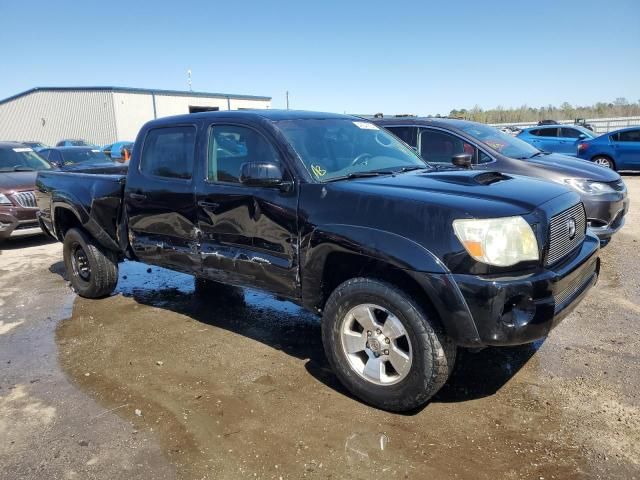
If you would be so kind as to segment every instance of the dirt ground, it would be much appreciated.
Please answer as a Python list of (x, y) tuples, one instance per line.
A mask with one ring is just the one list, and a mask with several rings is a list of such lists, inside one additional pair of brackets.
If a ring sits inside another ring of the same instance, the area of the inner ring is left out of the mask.
[(196, 298), (191, 277), (132, 262), (122, 264), (117, 294), (100, 301), (77, 298), (65, 284), (60, 245), (41, 238), (9, 242), (0, 253), (0, 479), (41, 478), (333, 479), (374, 477), (420, 479), (640, 479), (640, 213), (634, 201), (640, 197), (640, 176), (625, 176), (633, 204), (625, 227), (602, 252), (602, 277), (583, 303), (545, 340), (531, 346), (460, 354), (454, 375), (433, 401), (420, 411), (405, 416), (376, 410), (349, 396), (330, 371), (322, 351), (318, 319), (293, 305), (255, 291), (226, 287), (207, 299)]

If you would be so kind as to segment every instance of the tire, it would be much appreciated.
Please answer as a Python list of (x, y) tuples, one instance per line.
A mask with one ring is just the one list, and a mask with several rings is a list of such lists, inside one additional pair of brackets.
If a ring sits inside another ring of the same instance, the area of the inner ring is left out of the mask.
[(616, 169), (615, 164), (611, 158), (604, 156), (597, 156), (592, 159), (594, 163), (610, 169), (615, 171)]
[[(438, 324), (426, 314), (417, 302), (396, 287), (378, 280), (366, 278), (354, 278), (343, 283), (334, 290), (327, 301), (322, 318), (322, 336), (325, 352), (330, 364), (340, 381), (352, 394), (375, 407), (391, 411), (405, 411), (415, 409), (425, 404), (447, 381), (455, 363), (456, 347), (452, 340), (445, 335)], [(369, 336), (365, 311), (371, 313), (368, 318), (375, 318), (372, 336)], [(352, 353), (362, 347), (363, 338), (367, 344), (362, 352)], [(364, 338), (357, 337), (362, 327)], [(375, 372), (374, 377), (369, 377), (367, 372)], [(374, 326), (382, 324), (382, 330)], [(404, 335), (397, 334), (404, 329)], [(356, 343), (351, 347), (351, 339)], [(392, 331), (393, 335), (386, 335)]]
[(82, 230), (73, 228), (66, 232), (63, 244), (63, 255), (68, 277), (74, 290), (81, 296), (87, 298), (102, 298), (111, 294), (117, 285), (118, 277), (118, 263), (116, 254), (101, 247)]

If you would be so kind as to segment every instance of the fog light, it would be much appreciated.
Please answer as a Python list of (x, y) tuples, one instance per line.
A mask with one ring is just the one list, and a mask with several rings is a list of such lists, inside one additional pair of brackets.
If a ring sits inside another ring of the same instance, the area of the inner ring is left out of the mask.
[(535, 314), (536, 308), (535, 304), (532, 298), (528, 296), (519, 295), (510, 298), (506, 301), (502, 311), (501, 321), (506, 325), (510, 327), (521, 327), (527, 325), (533, 318)]

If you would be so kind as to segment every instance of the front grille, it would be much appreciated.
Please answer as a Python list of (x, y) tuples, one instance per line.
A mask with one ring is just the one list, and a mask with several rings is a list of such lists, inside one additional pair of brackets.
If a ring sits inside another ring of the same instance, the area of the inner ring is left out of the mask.
[(26, 208), (36, 208), (37, 206), (35, 194), (33, 191), (28, 191), (24, 192), (19, 192), (14, 194), (13, 197), (20, 206)]
[(586, 270), (585, 272), (574, 280), (560, 292), (553, 296), (555, 305), (554, 313), (557, 313), (562, 310), (578, 295), (588, 287), (593, 275), (596, 271), (597, 262), (595, 260)]
[[(586, 232), (586, 217), (583, 205), (580, 203), (560, 213), (552, 218), (549, 233), (549, 247), (546, 262), (548, 266), (556, 263), (571, 252), (583, 242)], [(571, 219), (575, 224), (575, 233), (571, 239)]]

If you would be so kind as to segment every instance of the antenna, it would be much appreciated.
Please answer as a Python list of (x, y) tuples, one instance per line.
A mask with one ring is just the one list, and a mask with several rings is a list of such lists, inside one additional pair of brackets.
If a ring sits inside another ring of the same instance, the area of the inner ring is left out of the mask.
[(286, 94), (286, 109), (289, 110), (289, 92), (287, 89)]
[(187, 70), (187, 75), (189, 91), (192, 91), (192, 70), (190, 69)]

